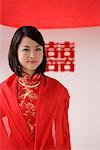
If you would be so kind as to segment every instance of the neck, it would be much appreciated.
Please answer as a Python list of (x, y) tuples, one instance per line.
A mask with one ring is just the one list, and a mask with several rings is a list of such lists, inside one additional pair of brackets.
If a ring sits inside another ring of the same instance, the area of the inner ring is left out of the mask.
[(33, 71), (27, 71), (23, 70), (23, 73), (25, 73), (29, 75), (31, 77), (37, 72)]

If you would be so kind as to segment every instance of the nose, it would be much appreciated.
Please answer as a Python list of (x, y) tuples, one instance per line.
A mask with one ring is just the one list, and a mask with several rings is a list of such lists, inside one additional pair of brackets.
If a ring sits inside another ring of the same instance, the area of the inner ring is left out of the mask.
[(36, 56), (35, 52), (33, 51), (31, 51), (30, 54), (29, 58), (30, 57), (31, 58), (35, 58)]

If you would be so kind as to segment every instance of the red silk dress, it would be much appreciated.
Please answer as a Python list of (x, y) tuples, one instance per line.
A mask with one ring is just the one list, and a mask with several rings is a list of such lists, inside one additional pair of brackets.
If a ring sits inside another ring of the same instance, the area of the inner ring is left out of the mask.
[(34, 141), (35, 135), (36, 119), (36, 105), (38, 97), (38, 93), (39, 89), (40, 79), (41, 75), (37, 73), (38, 74), (33, 75), (32, 77), (29, 75), (25, 73), (23, 73), (23, 77), (18, 77), (18, 103), (24, 118), (26, 122), (30, 133), (33, 139), (33, 143)]

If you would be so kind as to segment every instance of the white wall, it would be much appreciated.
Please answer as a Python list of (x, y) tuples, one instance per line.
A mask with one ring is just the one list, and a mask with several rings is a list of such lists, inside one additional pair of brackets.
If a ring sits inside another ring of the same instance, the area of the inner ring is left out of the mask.
[[(70, 130), (71, 134), (72, 150), (99, 150), (100, 148), (100, 115), (99, 117), (100, 111), (100, 58), (100, 27), (93, 27), (89, 28), (83, 28), (69, 29), (47, 30), (40, 30), (42, 33), (46, 42), (53, 41), (57, 42), (61, 42), (68, 41), (75, 42), (75, 71), (73, 72), (69, 72), (59, 73), (51, 72), (45, 73), (48, 75), (57, 79), (68, 88), (71, 97), (70, 101), (69, 116)], [(12, 73), (9, 68), (7, 58), (8, 50), (11, 38), (16, 29), (5, 26), (0, 26), (0, 33), (1, 37), (0, 38), (1, 42), (0, 47), (0, 82), (1, 82), (8, 77)]]

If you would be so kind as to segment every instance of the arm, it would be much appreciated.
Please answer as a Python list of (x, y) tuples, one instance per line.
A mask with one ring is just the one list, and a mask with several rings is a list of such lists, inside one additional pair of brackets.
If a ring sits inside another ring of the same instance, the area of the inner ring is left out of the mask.
[(63, 134), (62, 132), (64, 141), (66, 148), (66, 150), (71, 150), (70, 136), (69, 126), (68, 115), (68, 109), (65, 109), (64, 114), (63, 121), (62, 126), (63, 124), (62, 129)]
[(69, 124), (68, 120), (68, 116), (69, 100), (69, 96), (67, 93), (67, 96), (64, 100), (64, 102), (62, 98), (61, 100), (61, 103), (58, 110), (55, 124), (56, 134), (56, 149), (69, 150), (71, 150), (70, 135)]
[(7, 121), (7, 117), (5, 111), (6, 110), (5, 103), (3, 103), (4, 101), (4, 99), (2, 95), (1, 86), (0, 88), (0, 150), (3, 149), (8, 149), (9, 150), (10, 148), (10, 142), (7, 132), (9, 130), (6, 130), (7, 123), (6, 119)]

